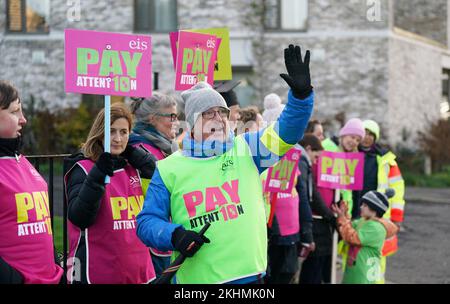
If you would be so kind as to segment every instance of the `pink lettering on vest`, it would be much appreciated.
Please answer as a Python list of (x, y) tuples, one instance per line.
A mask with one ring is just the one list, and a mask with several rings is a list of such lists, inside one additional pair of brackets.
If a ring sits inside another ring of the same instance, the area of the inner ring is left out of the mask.
[(216, 206), (221, 206), (228, 203), (227, 202), (219, 187), (210, 187), (210, 188), (206, 188), (206, 212), (214, 211), (216, 208)]
[(183, 195), (183, 196), (185, 203), (186, 208), (188, 212), (189, 217), (193, 217), (196, 216), (196, 206), (200, 205), (203, 201), (203, 195), (201, 191), (195, 191), (188, 193)]
[(230, 185), (228, 182), (225, 182), (222, 186), (222, 187), (227, 193), (230, 197), (231, 201), (237, 204), (238, 203), (240, 203), (240, 198), (238, 193), (239, 187), (239, 180), (233, 180)]

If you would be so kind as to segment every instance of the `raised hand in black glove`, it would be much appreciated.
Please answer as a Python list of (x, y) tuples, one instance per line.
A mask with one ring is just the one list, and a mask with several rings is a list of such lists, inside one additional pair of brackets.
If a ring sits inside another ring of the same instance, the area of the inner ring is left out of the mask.
[(102, 173), (111, 177), (113, 176), (114, 172), (114, 165), (113, 161), (112, 156), (111, 154), (107, 152), (103, 152), (100, 156), (95, 165)]
[(174, 230), (171, 241), (175, 249), (185, 256), (188, 257), (192, 257), (200, 248), (204, 243), (210, 243), (210, 240), (205, 236), (203, 236), (194, 231), (186, 230), (182, 227), (178, 227), (178, 228)]
[(284, 50), (284, 55), (285, 63), (288, 74), (280, 74), (280, 77), (282, 77), (290, 87), (292, 90), (294, 97), (298, 99), (304, 99), (310, 95), (313, 89), (311, 85), (310, 71), (309, 67), (310, 59), (310, 52), (311, 51), (307, 50), (303, 61), (302, 58), (301, 50), (299, 46), (289, 45), (289, 47)]

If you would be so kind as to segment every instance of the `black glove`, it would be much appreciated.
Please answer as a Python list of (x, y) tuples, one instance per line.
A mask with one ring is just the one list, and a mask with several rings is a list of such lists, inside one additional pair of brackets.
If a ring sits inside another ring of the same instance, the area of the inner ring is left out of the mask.
[(309, 66), (310, 60), (310, 51), (307, 49), (305, 57), (303, 62), (302, 59), (301, 50), (299, 46), (289, 45), (289, 48), (284, 49), (284, 55), (285, 63), (288, 74), (279, 74), (285, 80), (292, 90), (294, 97), (298, 99), (304, 99), (310, 95), (313, 89), (311, 85), (310, 72)]
[(186, 230), (182, 227), (178, 227), (178, 228), (174, 230), (171, 241), (175, 249), (185, 256), (188, 257), (192, 257), (200, 248), (204, 243), (210, 243), (210, 240), (205, 236), (203, 236), (194, 231)]
[(156, 166), (156, 161), (157, 161), (156, 157), (145, 149), (141, 147), (135, 147), (128, 145), (125, 150), (121, 155), (123, 158), (127, 159), (128, 163), (136, 169), (140, 170), (141, 177), (146, 178), (151, 178), (155, 170)]
[(128, 160), (129, 160), (130, 157), (131, 159), (131, 156), (136, 149), (135, 147), (131, 145), (127, 145), (126, 149), (119, 155)]
[(113, 161), (112, 156), (111, 154), (107, 152), (103, 152), (100, 156), (95, 165), (102, 173), (111, 177), (113, 176), (114, 172), (114, 165)]

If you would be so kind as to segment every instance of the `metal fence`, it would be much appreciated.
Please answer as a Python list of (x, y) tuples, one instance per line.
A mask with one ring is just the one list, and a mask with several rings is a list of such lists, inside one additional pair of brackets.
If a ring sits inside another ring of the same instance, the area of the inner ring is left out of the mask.
[[(57, 155), (36, 155), (26, 156), (28, 160), (32, 163), (38, 172), (46, 179), (48, 184), (49, 206), (53, 236), (55, 241), (54, 222), (55, 206), (62, 210), (63, 228), (62, 234), (63, 248), (63, 265), (64, 273), (62, 282), (66, 284), (67, 262), (68, 247), (67, 244), (67, 204), (65, 198), (65, 187), (63, 175), (64, 171), (64, 158), (70, 156), (70, 154), (61, 154)], [(61, 166), (56, 167), (61, 169), (61, 172), (56, 172), (55, 163), (57, 163), (60, 162)], [(55, 191), (59, 199), (55, 201)]]

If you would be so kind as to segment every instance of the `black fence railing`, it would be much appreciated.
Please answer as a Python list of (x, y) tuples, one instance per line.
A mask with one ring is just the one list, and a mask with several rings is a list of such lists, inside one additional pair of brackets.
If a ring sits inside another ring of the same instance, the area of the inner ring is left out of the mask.
[[(70, 156), (70, 154), (60, 154), (58, 155), (36, 155), (26, 156), (29, 161), (33, 164), (36, 169), (46, 180), (48, 184), (49, 206), (54, 243), (56, 243), (56, 235), (60, 236), (62, 235), (62, 245), (63, 267), (64, 270), (63, 283), (66, 283), (68, 245), (67, 220), (67, 204), (65, 201), (65, 187), (63, 173), (64, 175), (64, 158)], [(55, 213), (62, 218), (62, 233), (59, 231), (55, 232), (54, 225)]]

